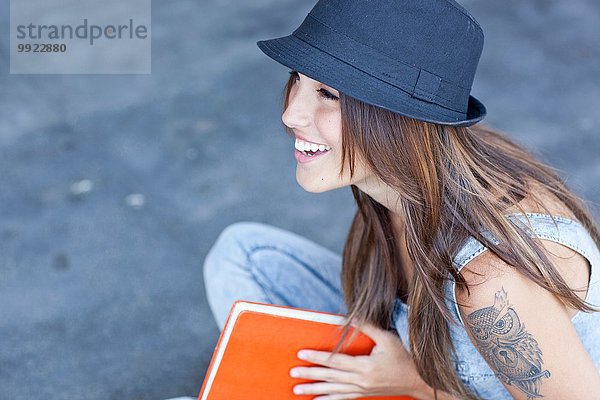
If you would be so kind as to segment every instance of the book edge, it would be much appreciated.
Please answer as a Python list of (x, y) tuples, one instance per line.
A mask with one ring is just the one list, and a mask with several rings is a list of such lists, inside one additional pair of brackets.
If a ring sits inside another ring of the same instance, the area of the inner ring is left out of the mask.
[(198, 395), (198, 400), (206, 400), (217, 372), (228, 342), (236, 322), (239, 316), (242, 312), (254, 312), (322, 323), (338, 325), (343, 325), (346, 320), (345, 315), (326, 312), (279, 305), (255, 302), (244, 300), (236, 300), (232, 306), (229, 314), (216, 346), (206, 374), (207, 376)]

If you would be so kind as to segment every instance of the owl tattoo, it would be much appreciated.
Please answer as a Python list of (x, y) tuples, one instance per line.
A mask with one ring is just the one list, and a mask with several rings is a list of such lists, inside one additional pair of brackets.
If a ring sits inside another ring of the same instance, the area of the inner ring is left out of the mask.
[(543, 397), (539, 392), (542, 378), (549, 378), (551, 374), (542, 367), (542, 353), (536, 340), (526, 330), (515, 311), (508, 302), (506, 290), (502, 289), (496, 293), (493, 305), (474, 311), (467, 316), (467, 322), (481, 354), (495, 372), (497, 377), (509, 385), (513, 385), (528, 395), (528, 400)]

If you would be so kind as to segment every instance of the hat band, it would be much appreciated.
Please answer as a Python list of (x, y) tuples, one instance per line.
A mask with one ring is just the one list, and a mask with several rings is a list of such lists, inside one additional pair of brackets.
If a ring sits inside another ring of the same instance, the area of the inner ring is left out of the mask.
[[(376, 78), (402, 90), (413, 97), (430, 102), (460, 113), (467, 113), (470, 90), (444, 80), (440, 76), (421, 68), (413, 66), (391, 57), (344, 34), (336, 31), (309, 13), (303, 22), (292, 34), (297, 38)], [(373, 70), (373, 65), (377, 65), (379, 70)]]

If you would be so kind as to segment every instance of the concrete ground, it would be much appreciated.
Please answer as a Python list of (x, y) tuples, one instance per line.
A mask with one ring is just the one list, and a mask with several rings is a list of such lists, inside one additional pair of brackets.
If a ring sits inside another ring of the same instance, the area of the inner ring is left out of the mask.
[[(288, 34), (299, 24), (315, 2), (303, 0), (183, 0), (153, 3), (152, 75), (10, 75), (8, 67), (8, 0), (0, 1), (0, 191), (0, 398), (13, 400), (162, 399), (198, 393), (219, 334), (204, 296), (201, 262), (222, 228), (239, 220), (261, 221), (295, 231), (340, 252), (355, 208), (349, 189), (320, 194), (305, 193), (296, 183), (292, 143), (281, 128), (281, 92), (288, 70), (265, 56), (254, 43), (258, 40)], [(488, 106), (487, 123), (508, 132), (556, 168), (578, 194), (591, 203), (600, 203), (600, 3), (595, 0), (508, 0), (504, 1), (462, 0), (485, 29), (485, 45), (472, 93)]]

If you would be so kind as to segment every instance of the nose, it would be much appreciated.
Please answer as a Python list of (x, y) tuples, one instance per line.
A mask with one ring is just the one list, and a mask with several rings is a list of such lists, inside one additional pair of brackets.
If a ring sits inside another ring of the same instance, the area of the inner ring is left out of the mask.
[(312, 109), (310, 103), (307, 99), (302, 97), (302, 89), (297, 88), (294, 90), (290, 91), (287, 107), (282, 114), (282, 121), (288, 128), (301, 128), (309, 126), (312, 119)]

